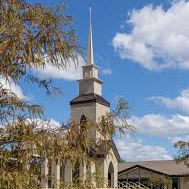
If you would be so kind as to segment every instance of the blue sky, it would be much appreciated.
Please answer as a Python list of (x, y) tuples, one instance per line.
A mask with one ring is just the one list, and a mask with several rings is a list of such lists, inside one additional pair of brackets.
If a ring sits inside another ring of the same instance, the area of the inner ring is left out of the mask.
[[(103, 90), (103, 95), (114, 107), (115, 101), (118, 97), (123, 97), (127, 99), (131, 108), (129, 122), (133, 124), (137, 127), (137, 131), (134, 137), (128, 136), (125, 138), (115, 139), (117, 146), (123, 158), (130, 161), (141, 160), (168, 159), (172, 158), (175, 153), (172, 143), (182, 138), (188, 140), (189, 130), (189, 49), (189, 27), (185, 22), (189, 17), (189, 3), (185, 1), (157, 0), (78, 0), (66, 0), (62, 1), (58, 0), (28, 0), (28, 2), (35, 3), (43, 3), (51, 6), (57, 3), (65, 3), (67, 7), (66, 13), (72, 15), (74, 19), (73, 25), (76, 30), (81, 46), (87, 48), (89, 15), (88, 8), (92, 7), (93, 34), (94, 52), (95, 62), (100, 68), (100, 78), (104, 81)], [(21, 85), (19, 89), (20, 94), (25, 96), (33, 102), (39, 103), (45, 107), (47, 118), (52, 119), (58, 122), (67, 122), (70, 114), (69, 101), (75, 97), (78, 93), (78, 84), (74, 79), (77, 71), (72, 69), (72, 77), (62, 72), (57, 75), (50, 69), (46, 72), (42, 71), (36, 72), (54, 79), (55, 84), (63, 91), (63, 95), (55, 98), (51, 97), (44, 98), (44, 93), (32, 86)], [(85, 61), (81, 58), (81, 65)]]

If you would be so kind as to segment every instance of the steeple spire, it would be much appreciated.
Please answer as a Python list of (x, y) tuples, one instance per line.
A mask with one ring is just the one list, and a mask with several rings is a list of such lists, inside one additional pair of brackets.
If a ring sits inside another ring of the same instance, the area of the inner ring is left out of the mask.
[(87, 64), (83, 66), (82, 65), (83, 71), (83, 78), (79, 80), (78, 79), (79, 85), (79, 92), (81, 95), (92, 94), (96, 94), (101, 96), (102, 94), (102, 84), (103, 82), (99, 79), (98, 78), (98, 67), (94, 64), (93, 49), (92, 32), (91, 12), (91, 7), (90, 10), (90, 23), (89, 28), (88, 45), (88, 57)]
[(91, 13), (91, 7), (89, 8), (90, 14), (90, 24), (89, 29), (88, 44), (88, 59), (87, 63), (88, 65), (93, 64), (94, 64), (93, 49), (92, 33), (92, 28)]

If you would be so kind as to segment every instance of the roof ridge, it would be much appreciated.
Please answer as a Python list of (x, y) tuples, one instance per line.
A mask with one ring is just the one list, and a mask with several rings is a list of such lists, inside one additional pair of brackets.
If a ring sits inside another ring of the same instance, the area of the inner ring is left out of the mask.
[(161, 162), (166, 161), (164, 162), (170, 161), (174, 161), (175, 163), (175, 160), (146, 160), (142, 161), (138, 161), (124, 162), (121, 163), (134, 163), (136, 164), (139, 163), (152, 162)]

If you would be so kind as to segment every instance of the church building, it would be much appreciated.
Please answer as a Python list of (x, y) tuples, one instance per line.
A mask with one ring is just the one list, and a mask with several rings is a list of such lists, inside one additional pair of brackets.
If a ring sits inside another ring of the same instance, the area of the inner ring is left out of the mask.
[[(134, 162), (130, 163), (128, 162), (124, 162), (120, 163), (120, 156), (116, 147), (112, 139), (110, 139), (111, 143), (110, 153), (106, 155), (102, 152), (96, 155), (97, 159), (96, 162), (90, 162), (89, 165), (83, 164), (79, 166), (79, 176), (81, 177), (89, 173), (95, 173), (97, 170), (97, 163), (98, 165), (98, 170), (103, 178), (108, 182), (98, 188), (115, 188), (138, 189), (189, 189), (189, 168), (183, 163), (176, 163), (173, 160), (169, 161), (166, 160), (162, 161)], [(71, 116), (70, 118), (72, 122), (79, 122), (83, 119), (88, 118), (91, 122), (97, 123), (101, 117), (110, 111), (110, 104), (107, 100), (103, 98), (102, 90), (102, 86), (103, 82), (99, 78), (98, 74), (99, 68), (95, 65), (93, 53), (92, 27), (91, 22), (91, 14), (90, 17), (90, 21), (88, 41), (88, 57), (86, 65), (82, 66), (83, 72), (82, 78), (78, 80), (79, 86), (79, 93), (77, 97), (70, 101)], [(53, 169), (57, 180), (61, 180), (68, 183), (72, 182), (73, 176), (73, 169), (71, 161), (67, 160), (63, 168), (61, 165), (56, 164)], [(147, 183), (150, 178), (169, 178), (172, 182), (168, 185), (154, 185), (148, 186)], [(90, 136), (95, 140), (97, 140), (101, 137), (99, 132), (94, 128), (91, 133), (90, 131)], [(48, 165), (47, 161), (44, 161), (42, 167), (42, 173), (47, 176), (48, 173)], [(42, 180), (42, 188), (53, 188), (46, 180)]]

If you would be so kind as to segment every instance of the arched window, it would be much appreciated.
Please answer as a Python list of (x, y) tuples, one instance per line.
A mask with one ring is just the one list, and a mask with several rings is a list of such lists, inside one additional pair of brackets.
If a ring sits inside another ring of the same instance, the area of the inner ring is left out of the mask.
[(80, 165), (78, 159), (73, 165), (72, 169), (73, 167), (72, 172), (72, 178), (74, 183), (78, 183), (79, 181), (79, 175), (80, 177), (79, 173), (79, 169)]
[(53, 188), (52, 176), (53, 172), (53, 166), (52, 168), (53, 164), (52, 166), (52, 160), (49, 160), (48, 165), (48, 188)]
[(108, 187), (110, 188), (114, 188), (114, 167), (112, 162), (110, 162), (108, 170)]
[(60, 169), (60, 182), (64, 182), (65, 180), (65, 166), (62, 162)]
[(80, 123), (85, 123), (87, 120), (85, 116), (86, 115), (82, 115), (80, 121)]
[(80, 125), (81, 131), (85, 130), (86, 128), (87, 119), (86, 119), (85, 115), (82, 115), (80, 121)]

